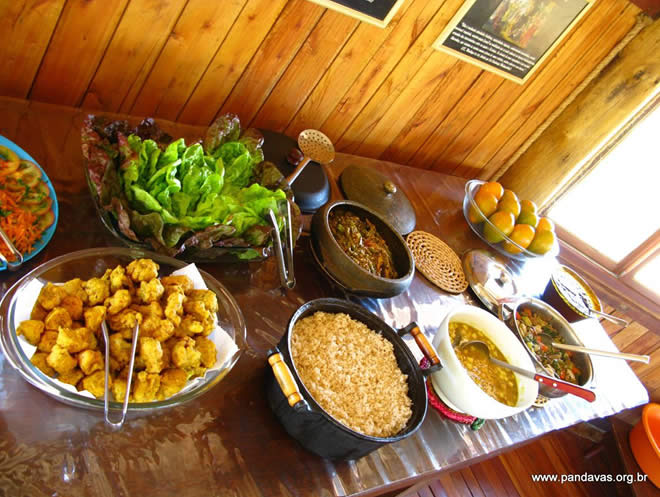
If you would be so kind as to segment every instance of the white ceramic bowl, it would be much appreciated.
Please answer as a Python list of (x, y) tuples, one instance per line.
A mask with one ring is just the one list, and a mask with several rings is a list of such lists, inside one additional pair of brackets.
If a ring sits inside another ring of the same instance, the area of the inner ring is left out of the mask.
[(459, 321), (479, 329), (487, 335), (504, 355), (509, 363), (525, 369), (531, 372), (535, 371), (533, 363), (525, 348), (507, 326), (491, 314), (474, 306), (464, 305), (451, 310), (441, 324), (433, 340), (433, 344), (443, 365), (441, 370), (431, 375), (434, 388), (443, 401), (451, 408), (470, 415), (485, 419), (498, 419), (513, 415), (530, 407), (538, 395), (538, 383), (532, 380), (516, 374), (518, 387), (518, 402), (516, 406), (509, 406), (499, 402), (484, 392), (469, 376), (455, 353), (450, 340), (448, 324), (452, 321)]

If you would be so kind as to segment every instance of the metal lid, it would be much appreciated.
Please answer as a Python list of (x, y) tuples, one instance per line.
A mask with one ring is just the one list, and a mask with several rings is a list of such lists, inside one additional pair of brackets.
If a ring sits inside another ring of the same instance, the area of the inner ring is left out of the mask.
[(415, 212), (408, 198), (403, 191), (394, 184), (391, 179), (368, 167), (352, 165), (344, 169), (340, 177), (341, 188), (348, 199), (364, 204), (386, 219), (400, 234), (405, 235), (409, 233), (415, 228), (416, 220)]
[(515, 297), (517, 293), (517, 287), (515, 279), (513, 275), (510, 271), (503, 263), (499, 261), (489, 251), (478, 249), (474, 249), (465, 253), (463, 257), (463, 267), (466, 278), (470, 286), (479, 299), (486, 307), (490, 311), (497, 315), (499, 305), (497, 301), (501, 299)]

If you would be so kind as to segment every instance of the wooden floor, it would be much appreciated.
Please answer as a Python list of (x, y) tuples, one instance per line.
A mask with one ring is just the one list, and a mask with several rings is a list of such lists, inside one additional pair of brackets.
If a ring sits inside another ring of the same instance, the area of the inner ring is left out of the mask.
[[(588, 441), (569, 430), (564, 430), (549, 434), (533, 442), (514, 450), (455, 472), (448, 473), (421, 488), (413, 488), (400, 494), (400, 497), (527, 497), (592, 496), (607, 497), (611, 496), (630, 497), (632, 493), (626, 484), (584, 483), (533, 483), (531, 474), (538, 473), (563, 475), (588, 473), (595, 474), (626, 474), (611, 434), (606, 435), (601, 446)], [(592, 455), (588, 454), (595, 446), (603, 449)]]

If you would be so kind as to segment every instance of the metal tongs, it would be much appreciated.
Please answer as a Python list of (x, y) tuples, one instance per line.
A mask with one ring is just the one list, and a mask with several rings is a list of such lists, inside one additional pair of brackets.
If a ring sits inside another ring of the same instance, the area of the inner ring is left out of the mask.
[[(293, 288), (296, 282), (294, 274), (293, 263), (293, 250), (294, 246), (291, 210), (291, 205), (287, 199), (284, 219), (285, 223), (284, 248), (283, 247), (277, 217), (272, 209), (269, 210), (269, 216), (273, 227), (272, 236), (274, 241), (278, 262), (281, 285), (289, 289)], [(278, 202), (278, 206), (279, 214), (282, 215), (283, 206), (282, 202)], [(284, 249), (286, 252), (286, 261), (285, 263)]]
[(132, 339), (131, 357), (130, 357), (126, 391), (121, 414), (121, 418), (117, 421), (111, 421), (109, 414), (109, 375), (110, 351), (109, 336), (106, 322), (104, 319), (101, 325), (103, 336), (105, 343), (105, 357), (104, 412), (105, 423), (113, 429), (117, 430), (121, 428), (125, 422), (131, 388), (132, 380), (139, 330), (139, 323), (136, 324), (133, 330)]
[(0, 228), (0, 238), (6, 245), (14, 255), (17, 261), (13, 262), (9, 262), (0, 252), (0, 260), (5, 263), (8, 269), (12, 271), (18, 270), (24, 261), (22, 253), (16, 248), (2, 228)]

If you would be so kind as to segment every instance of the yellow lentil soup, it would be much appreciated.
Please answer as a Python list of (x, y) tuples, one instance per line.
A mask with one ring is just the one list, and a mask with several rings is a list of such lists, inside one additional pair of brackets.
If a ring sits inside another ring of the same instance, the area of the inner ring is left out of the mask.
[(459, 348), (458, 345), (467, 341), (478, 340), (487, 343), (491, 357), (508, 362), (502, 353), (492, 341), (481, 331), (469, 325), (459, 322), (449, 322), (449, 334), (455, 353), (473, 381), (486, 393), (502, 404), (514, 407), (518, 401), (518, 388), (515, 374), (511, 371), (491, 363), (482, 351), (470, 345)]

